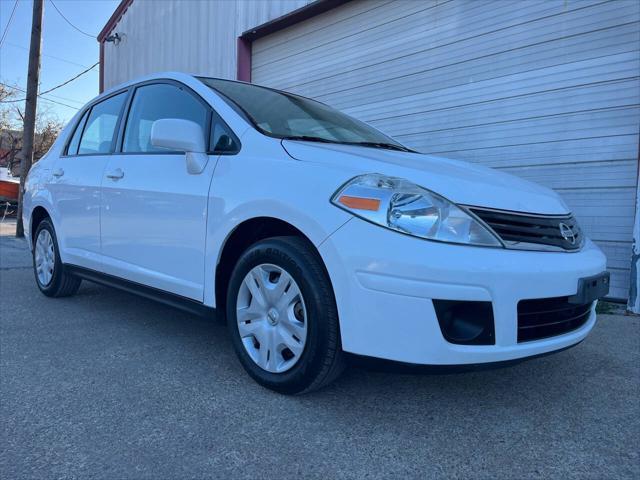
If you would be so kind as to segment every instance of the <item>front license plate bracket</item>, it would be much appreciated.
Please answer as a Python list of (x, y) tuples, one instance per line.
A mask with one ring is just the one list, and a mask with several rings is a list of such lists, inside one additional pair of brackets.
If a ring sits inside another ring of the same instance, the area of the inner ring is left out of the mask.
[(582, 305), (590, 303), (609, 294), (610, 282), (610, 273), (606, 271), (593, 276), (581, 278), (578, 281), (578, 289), (576, 295), (569, 296), (568, 301), (572, 304), (578, 304)]

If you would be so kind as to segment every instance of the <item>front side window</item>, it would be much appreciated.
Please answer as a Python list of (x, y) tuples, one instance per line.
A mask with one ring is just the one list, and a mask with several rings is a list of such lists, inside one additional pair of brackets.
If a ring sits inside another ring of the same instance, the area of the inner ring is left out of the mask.
[(126, 97), (126, 93), (120, 93), (97, 104), (92, 107), (85, 125), (79, 145), (77, 153), (80, 155), (93, 154), (103, 154), (110, 153), (119, 116)]
[(132, 153), (167, 152), (164, 148), (156, 147), (151, 144), (151, 127), (156, 120), (172, 118), (187, 120), (197, 123), (202, 127), (204, 136), (208, 115), (207, 108), (191, 94), (172, 84), (153, 84), (137, 87), (131, 106), (125, 130), (123, 146), (123, 151)]
[(210, 78), (199, 78), (202, 82), (222, 95), (239, 107), (249, 118), (258, 130), (267, 135), (285, 139), (294, 139), (369, 146), (402, 150), (409, 150), (391, 138), (367, 124), (319, 102), (295, 95), (250, 84)]

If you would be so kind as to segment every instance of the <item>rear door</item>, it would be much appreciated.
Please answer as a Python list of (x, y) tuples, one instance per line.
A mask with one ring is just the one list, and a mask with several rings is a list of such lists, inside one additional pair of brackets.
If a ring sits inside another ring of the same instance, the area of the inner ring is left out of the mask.
[(168, 81), (138, 85), (134, 91), (128, 109), (128, 117), (122, 128), (119, 152), (112, 157), (107, 166), (103, 180), (101, 218), (102, 246), (105, 272), (145, 285), (153, 287), (199, 301), (203, 299), (205, 239), (206, 232), (208, 193), (218, 154), (211, 154), (203, 172), (197, 175), (189, 174), (186, 168), (185, 153), (171, 152), (151, 145), (150, 138), (151, 127), (157, 119), (176, 118), (190, 120), (200, 125), (208, 141), (213, 112), (201, 98), (181, 84)]
[(114, 148), (120, 119), (128, 92), (124, 91), (115, 94), (91, 106), (81, 117), (61, 157), (57, 159), (53, 172), (53, 178), (50, 188), (57, 215), (57, 234), (63, 262), (94, 269), (100, 269), (100, 189), (104, 170)]

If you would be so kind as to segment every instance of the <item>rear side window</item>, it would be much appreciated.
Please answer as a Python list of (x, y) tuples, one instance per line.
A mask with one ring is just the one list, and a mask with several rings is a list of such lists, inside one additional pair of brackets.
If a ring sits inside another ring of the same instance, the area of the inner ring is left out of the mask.
[(78, 155), (93, 154), (103, 154), (110, 153), (119, 116), (126, 97), (126, 93), (121, 93), (99, 103), (93, 106), (86, 122), (78, 150)]
[(67, 149), (67, 155), (76, 155), (78, 152), (78, 148), (80, 143), (80, 139), (86, 122), (90, 111), (84, 113), (81, 119), (78, 123), (75, 130), (70, 142), (69, 143)]
[(201, 126), (204, 134), (208, 121), (208, 108), (191, 94), (172, 84), (152, 84), (137, 88), (130, 108), (125, 131), (122, 151), (131, 153), (168, 152), (164, 148), (152, 146), (150, 139), (152, 125), (156, 120), (171, 118), (187, 120), (197, 123)]

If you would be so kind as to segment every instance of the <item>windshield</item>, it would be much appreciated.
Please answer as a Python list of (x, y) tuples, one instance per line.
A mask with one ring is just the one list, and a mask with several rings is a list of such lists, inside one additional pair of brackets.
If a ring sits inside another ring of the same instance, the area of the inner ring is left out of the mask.
[(267, 135), (278, 138), (328, 142), (332, 143), (353, 144), (410, 151), (401, 144), (365, 123), (351, 117), (319, 102), (295, 95), (250, 84), (211, 78), (200, 78), (201, 81), (237, 105), (255, 126), (258, 130)]

